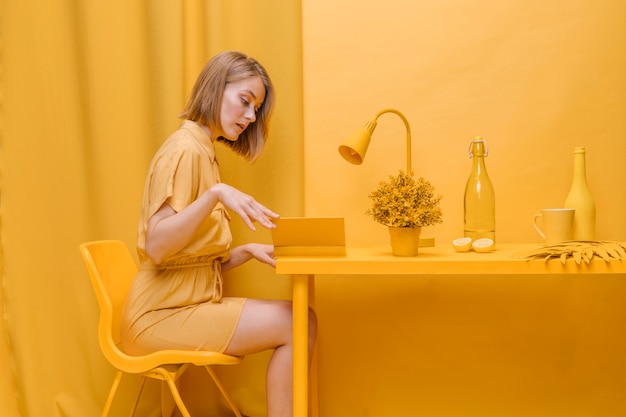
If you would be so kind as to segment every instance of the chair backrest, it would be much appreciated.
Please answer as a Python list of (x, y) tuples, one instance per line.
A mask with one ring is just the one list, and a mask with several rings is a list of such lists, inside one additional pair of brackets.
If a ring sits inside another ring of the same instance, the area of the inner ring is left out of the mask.
[(125, 242), (114, 240), (83, 242), (79, 247), (88, 271), (95, 294), (100, 308), (100, 315), (98, 333), (100, 346), (107, 358), (111, 352), (118, 350), (117, 346), (120, 341), (120, 323), (122, 310), (132, 282), (137, 272), (137, 266)]

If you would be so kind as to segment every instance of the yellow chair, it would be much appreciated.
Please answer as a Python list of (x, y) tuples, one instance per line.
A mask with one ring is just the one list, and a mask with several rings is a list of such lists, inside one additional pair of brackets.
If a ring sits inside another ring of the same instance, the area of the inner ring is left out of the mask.
[(108, 415), (116, 392), (124, 373), (137, 374), (143, 376), (130, 416), (134, 414), (147, 377), (166, 382), (179, 409), (184, 417), (191, 417), (182, 400), (176, 384), (178, 379), (190, 365), (204, 366), (237, 417), (243, 417), (211, 366), (215, 365), (233, 365), (241, 363), (241, 358), (208, 351), (164, 350), (141, 356), (132, 356), (125, 353), (118, 347), (120, 340), (120, 318), (122, 309), (132, 281), (137, 271), (137, 267), (125, 243), (113, 240), (88, 242), (81, 244), (79, 248), (85, 262), (100, 309), (100, 314), (98, 330), (99, 345), (105, 357), (118, 371), (113, 383), (102, 413), (103, 417)]

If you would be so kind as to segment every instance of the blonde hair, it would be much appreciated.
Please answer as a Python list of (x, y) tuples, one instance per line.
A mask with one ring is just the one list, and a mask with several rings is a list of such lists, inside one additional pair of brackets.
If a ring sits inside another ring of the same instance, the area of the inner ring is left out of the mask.
[(187, 105), (179, 117), (194, 121), (211, 129), (221, 129), (220, 120), (220, 115), (224, 91), (226, 84), (236, 82), (251, 77), (260, 76), (265, 88), (265, 98), (256, 115), (256, 121), (250, 124), (235, 142), (221, 138), (216, 138), (227, 145), (251, 162), (255, 160), (263, 150), (269, 128), (269, 124), (275, 100), (273, 86), (267, 72), (258, 61), (239, 52), (233, 51), (227, 51), (214, 56), (205, 66), (199, 75), (193, 88)]

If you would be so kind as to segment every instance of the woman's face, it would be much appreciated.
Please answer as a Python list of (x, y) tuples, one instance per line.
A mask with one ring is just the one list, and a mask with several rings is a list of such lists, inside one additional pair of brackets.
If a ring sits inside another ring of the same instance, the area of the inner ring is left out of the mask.
[(265, 88), (260, 76), (254, 76), (235, 82), (226, 84), (222, 102), (220, 120), (222, 131), (220, 136), (226, 139), (233, 141), (237, 140), (240, 134), (252, 123), (256, 120), (256, 113), (263, 103), (265, 96)]

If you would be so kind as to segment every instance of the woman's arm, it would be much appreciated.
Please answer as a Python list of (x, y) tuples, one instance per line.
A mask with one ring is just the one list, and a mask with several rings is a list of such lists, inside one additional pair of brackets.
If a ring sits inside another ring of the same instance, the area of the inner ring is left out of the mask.
[(175, 211), (169, 204), (164, 203), (156, 213), (149, 219), (146, 234), (146, 252), (153, 262), (159, 264), (166, 258), (178, 252), (186, 246), (204, 219), (215, 207), (219, 201), (236, 214), (240, 216), (250, 229), (255, 230), (253, 222), (258, 222), (265, 227), (274, 229), (275, 225), (269, 218), (279, 218), (278, 215), (257, 202), (250, 196), (232, 187), (222, 183), (218, 183), (205, 192), (196, 200), (179, 212)]

